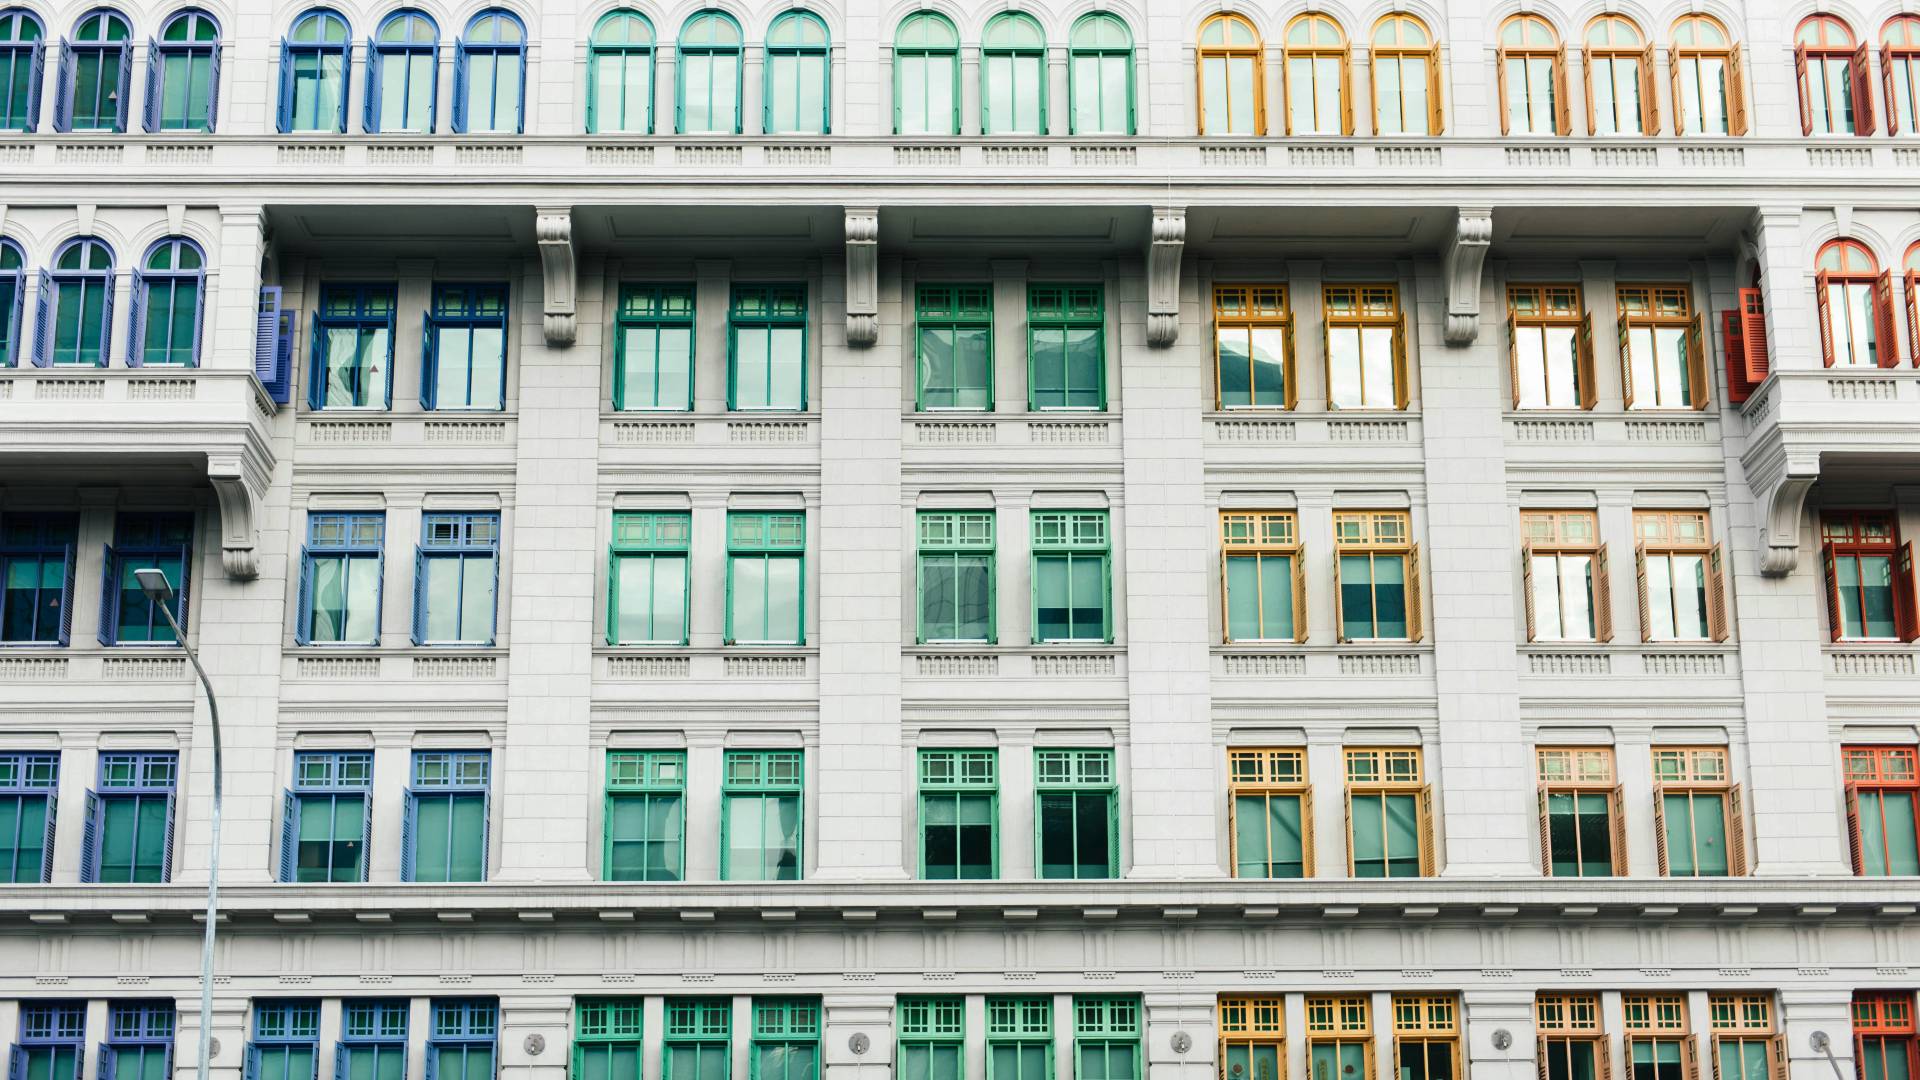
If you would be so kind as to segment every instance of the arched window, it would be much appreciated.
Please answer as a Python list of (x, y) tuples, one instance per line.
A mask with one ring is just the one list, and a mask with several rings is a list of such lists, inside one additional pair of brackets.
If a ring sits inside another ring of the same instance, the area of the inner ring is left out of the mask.
[(1874, 131), (1869, 54), (1866, 44), (1857, 44), (1851, 30), (1842, 20), (1830, 15), (1815, 14), (1804, 19), (1795, 33), (1795, 59), (1800, 99), (1803, 134), (1834, 134), (1869, 135)]
[(1372, 39), (1372, 74), (1374, 105), (1374, 133), (1384, 135), (1438, 135), (1443, 130), (1443, 110), (1440, 96), (1438, 50), (1432, 34), (1424, 23), (1412, 15), (1396, 13), (1381, 17), (1374, 29)]
[(589, 45), (586, 125), (588, 133), (613, 132), (652, 132), (654, 36), (652, 24), (638, 12), (619, 9), (604, 16), (595, 27)]
[(1886, 118), (1888, 134), (1920, 134), (1920, 15), (1896, 15), (1887, 21), (1881, 30), (1883, 83), (1886, 94)]
[(519, 133), (523, 126), (525, 83), (526, 31), (517, 16), (495, 9), (481, 12), (469, 22), (465, 35), (458, 43), (455, 62), (453, 110), (453, 130), (457, 132), (498, 133)]
[(693, 15), (682, 28), (679, 44), (678, 79), (678, 131), (682, 133), (715, 134), (738, 134), (741, 130), (740, 105), (742, 34), (733, 17), (717, 11), (706, 11)]
[(814, 13), (799, 10), (786, 12), (775, 19), (767, 34), (763, 97), (764, 129), (769, 134), (825, 134), (830, 128), (829, 101), (829, 34), (825, 23)]
[(913, 135), (958, 135), (958, 35), (952, 23), (944, 16), (927, 10), (908, 15), (900, 24), (894, 41), (895, 111), (895, 133)]
[(126, 130), (128, 86), (131, 64), (131, 36), (128, 21), (117, 12), (99, 9), (83, 15), (75, 25), (72, 38), (62, 42), (54, 127), (58, 131), (99, 131), (122, 132)]
[(1265, 134), (1263, 49), (1260, 36), (1250, 19), (1231, 13), (1221, 13), (1208, 18), (1199, 31), (1199, 130), (1202, 135), (1248, 136)]
[(209, 14), (194, 10), (178, 12), (164, 23), (159, 38), (150, 44), (143, 126), (148, 131), (213, 131), (216, 123), (220, 63), (219, 26)]
[(1329, 15), (1310, 12), (1295, 17), (1286, 29), (1284, 67), (1289, 135), (1353, 134), (1350, 86), (1350, 51), (1344, 29)]
[(1571, 133), (1565, 77), (1565, 50), (1551, 24), (1538, 15), (1521, 14), (1510, 17), (1500, 26), (1497, 73), (1502, 105), (1502, 134), (1550, 135)]
[(982, 126), (984, 134), (1044, 134), (1046, 129), (1047, 64), (1044, 31), (1032, 16), (1018, 12), (1003, 12), (989, 20), (982, 38)]
[(1603, 14), (1590, 21), (1585, 34), (1585, 73), (1588, 128), (1591, 135), (1658, 134), (1659, 126), (1657, 97), (1652, 83), (1655, 64), (1654, 49), (1647, 43), (1638, 25), (1624, 15)]
[(51, 271), (41, 270), (36, 304), (33, 364), (42, 367), (64, 365), (107, 366), (113, 301), (113, 251), (103, 242), (90, 236), (70, 240), (57, 251)]
[(200, 248), (190, 240), (171, 236), (152, 245), (139, 268), (133, 271), (131, 297), (134, 307), (130, 328), (128, 366), (197, 366), (205, 297), (205, 261)]
[(1070, 35), (1069, 62), (1070, 134), (1133, 135), (1133, 58), (1131, 34), (1125, 22), (1114, 14), (1097, 12), (1085, 15), (1075, 23)]
[(280, 65), (279, 131), (327, 131), (345, 133), (347, 122), (347, 77), (349, 28), (346, 19), (331, 10), (317, 9), (299, 15), (281, 44)]
[(426, 13), (404, 8), (387, 16), (379, 25), (370, 50), (367, 97), (364, 106), (364, 125), (366, 132), (433, 132), (436, 118), (437, 62), (438, 27)]
[(1893, 326), (1893, 304), (1891, 274), (1882, 272), (1873, 254), (1861, 242), (1843, 238), (1830, 241), (1820, 250), (1816, 263), (1816, 295), (1824, 363), (1830, 367), (1893, 367), (1899, 364)]
[(20, 323), (25, 286), (24, 258), (20, 248), (10, 240), (0, 238), (0, 367), (13, 367), (18, 365), (21, 330)]
[(1672, 68), (1676, 130), (1681, 134), (1746, 134), (1747, 112), (1744, 97), (1741, 52), (1720, 23), (1708, 15), (1684, 15), (1673, 26)]
[(44, 30), (40, 22), (28, 12), (16, 9), (0, 12), (0, 129), (31, 132), (37, 126), (40, 96)]

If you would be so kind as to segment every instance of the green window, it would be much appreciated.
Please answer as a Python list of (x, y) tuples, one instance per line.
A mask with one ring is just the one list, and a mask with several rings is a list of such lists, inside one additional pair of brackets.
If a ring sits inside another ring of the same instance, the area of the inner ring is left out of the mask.
[(993, 511), (924, 511), (918, 514), (918, 536), (919, 642), (995, 642), (995, 520)]
[(692, 373), (695, 327), (695, 293), (692, 285), (624, 285), (616, 320), (613, 405), (618, 411), (689, 411), (692, 407)]
[(992, 333), (992, 287), (985, 285), (920, 285), (916, 293), (916, 335), (918, 363), (917, 408), (923, 411), (952, 410), (991, 410), (993, 405)]
[(959, 44), (956, 29), (946, 17), (928, 10), (908, 15), (899, 25), (894, 44), (894, 96), (896, 134), (949, 136), (959, 134)]
[(1113, 640), (1108, 512), (1102, 511), (1033, 511), (1031, 516), (1034, 608), (1033, 638), (1036, 643), (1062, 641), (1109, 642)]
[(728, 1080), (730, 1073), (731, 1000), (724, 998), (670, 998), (665, 1001), (664, 1016), (663, 1080)]
[(571, 1080), (642, 1080), (642, 1033), (643, 1001), (637, 997), (618, 998), (583, 998), (578, 1000)]
[(1102, 879), (1118, 877), (1117, 796), (1113, 751), (1105, 749), (1037, 749), (1035, 753), (1037, 808), (1036, 819), (1039, 877), (1050, 879)]
[(437, 285), (434, 289), (432, 307), (426, 319), (425, 375), (422, 385), (422, 407), (429, 410), (503, 410), (506, 372), (508, 291), (505, 285)]
[(38, 123), (43, 27), (36, 17), (25, 11), (15, 9), (0, 14), (0, 129), (31, 132)]
[(65, 51), (70, 54), (61, 65), (63, 71), (70, 71), (69, 82), (59, 88), (61, 96), (56, 103), (55, 129), (61, 131), (126, 131), (129, 79), (132, 64), (130, 29), (124, 17), (109, 11), (92, 11), (81, 18)]
[(432, 1002), (432, 1033), (426, 1048), (426, 1080), (494, 1080), (496, 1074), (498, 1007), (492, 999), (437, 999)]
[(991, 997), (986, 998), (987, 1022), (987, 1080), (1052, 1080), (1054, 1053), (1052, 1033), (1053, 1000), (1043, 996)]
[(174, 1008), (170, 1002), (109, 1002), (107, 1041), (101, 1047), (102, 1058), (98, 1067), (100, 1075), (119, 1080), (171, 1080), (171, 1062), (176, 1020)]
[(1106, 409), (1103, 289), (1097, 285), (1034, 285), (1029, 288), (1029, 407), (1033, 410), (1102, 410)]
[(608, 644), (686, 644), (689, 613), (689, 553), (691, 518), (687, 512), (618, 512), (614, 514), (609, 561)]
[(648, 133), (652, 131), (654, 32), (651, 23), (639, 12), (625, 9), (612, 11), (598, 21), (591, 38), (588, 57), (586, 129), (590, 133), (617, 132)]
[(370, 825), (369, 805), (373, 758), (369, 751), (308, 751), (295, 754), (293, 787), (286, 793), (279, 878), (283, 882), (362, 882), (367, 878)]
[(405, 1080), (409, 1005), (405, 999), (360, 999), (343, 1002), (341, 1041), (336, 1051), (335, 1080)]
[(1130, 997), (1096, 997), (1076, 996), (1073, 1003), (1075, 1023), (1074, 1058), (1075, 1080), (1138, 1080), (1141, 1073), (1141, 1028), (1139, 999)]
[(317, 1080), (319, 1025), (319, 1003), (310, 1001), (257, 1001), (255, 1007), (254, 1037), (247, 1049), (246, 1077), (250, 1080)]
[(764, 128), (767, 134), (823, 134), (830, 130), (828, 96), (829, 40), (826, 24), (816, 15), (803, 11), (789, 11), (776, 18), (768, 31), (765, 44), (764, 109)]
[(742, 40), (740, 28), (731, 16), (717, 11), (703, 11), (689, 18), (683, 27), (679, 42), (678, 81), (678, 132), (685, 134), (739, 134), (741, 130), (741, 77)]
[(1724, 790), (1668, 790), (1658, 794), (1667, 875), (1677, 877), (1727, 876), (1730, 872), (1729, 853), (1728, 804)]
[(1020, 12), (1003, 12), (989, 20), (982, 38), (982, 117), (984, 133), (1035, 135), (1046, 133), (1047, 51), (1044, 33), (1035, 18)]
[(818, 998), (755, 998), (752, 1007), (753, 1023), (749, 1080), (818, 1080), (820, 1073), (821, 1004)]
[(19, 1041), (14, 1050), (13, 1076), (18, 1080), (80, 1080), (84, 1049), (86, 1001), (73, 1002), (22, 1002), (19, 1011)]
[(802, 513), (773, 512), (728, 512), (727, 644), (804, 644), (804, 571), (805, 519)]
[(899, 1044), (897, 1056), (900, 1080), (964, 1080), (964, 999), (959, 997), (901, 997), (896, 1009)]
[(919, 754), (919, 793), (921, 836), (921, 877), (928, 879), (990, 879), (998, 876), (997, 814), (997, 751), (984, 750), (921, 750)]
[(58, 753), (0, 753), (0, 883), (38, 883), (50, 881), (59, 758)]
[(103, 753), (100, 758), (98, 791), (88, 793), (82, 855), (84, 881), (111, 883), (162, 883), (170, 880), (171, 872), (178, 757), (174, 752)]
[(149, 73), (147, 131), (212, 131), (217, 90), (219, 29), (210, 15), (191, 11), (178, 14), (167, 21), (151, 54), (160, 71)]
[(678, 881), (684, 877), (685, 753), (678, 751), (610, 750), (607, 757), (606, 834), (603, 877), (608, 880)]
[(1123, 19), (1108, 13), (1096, 12), (1080, 17), (1071, 30), (1069, 56), (1070, 135), (1134, 135), (1133, 88), (1134, 64), (1131, 33)]
[(803, 411), (807, 404), (806, 336), (807, 332), (806, 288), (802, 285), (773, 285), (769, 286), (737, 286), (733, 288), (729, 332), (729, 408), (739, 411), (760, 410)]
[[(415, 751), (412, 781), (408, 794), (408, 814), (403, 835), (402, 880), (430, 882), (483, 881), (486, 877), (488, 840), (488, 800), (491, 761), (487, 751)], [(461, 1080), (444, 1074), (440, 1080)]]
[(802, 876), (802, 840), (804, 776), (802, 750), (760, 751), (729, 750), (724, 762), (721, 873), (722, 880), (799, 880)]

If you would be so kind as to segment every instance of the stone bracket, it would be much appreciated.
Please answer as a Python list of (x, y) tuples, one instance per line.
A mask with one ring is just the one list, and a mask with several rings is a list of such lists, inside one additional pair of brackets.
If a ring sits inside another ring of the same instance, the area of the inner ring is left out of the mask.
[(866, 348), (876, 344), (879, 335), (878, 266), (878, 207), (846, 207), (844, 211), (846, 319), (846, 340), (849, 347)]
[(231, 579), (244, 581), (256, 578), (259, 572), (257, 510), (264, 497), (265, 480), (255, 483), (239, 456), (210, 456), (208, 460), (208, 478), (219, 504), (222, 535), (222, 554), (225, 573)]
[(1764, 512), (1763, 532), (1764, 546), (1760, 552), (1760, 568), (1763, 576), (1782, 577), (1791, 573), (1797, 565), (1801, 536), (1801, 521), (1808, 493), (1818, 478), (1819, 462), (1817, 454), (1790, 456), (1777, 474), (1754, 488), (1756, 498)]
[(1469, 345), (1476, 340), (1480, 322), (1482, 273), (1492, 238), (1491, 207), (1459, 207), (1456, 222), (1442, 253), (1443, 272), (1447, 290), (1447, 303), (1444, 339), (1447, 345), (1457, 347)]
[(577, 335), (576, 297), (577, 289), (577, 262), (573, 242), (572, 207), (537, 207), (536, 212), (536, 241), (542, 264), (544, 295), (544, 335), (548, 345), (558, 347), (571, 346)]
[(1179, 296), (1182, 257), (1186, 232), (1186, 211), (1184, 207), (1156, 207), (1153, 212), (1150, 247), (1147, 252), (1147, 344), (1154, 348), (1168, 348), (1177, 340), (1180, 319)]

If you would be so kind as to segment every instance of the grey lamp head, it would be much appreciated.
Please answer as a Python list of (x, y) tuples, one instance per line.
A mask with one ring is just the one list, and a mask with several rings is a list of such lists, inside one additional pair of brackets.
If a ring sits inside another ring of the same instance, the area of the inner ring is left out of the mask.
[(135, 570), (134, 575), (138, 583), (149, 600), (156, 602), (164, 602), (174, 597), (174, 591), (163, 570), (150, 567)]

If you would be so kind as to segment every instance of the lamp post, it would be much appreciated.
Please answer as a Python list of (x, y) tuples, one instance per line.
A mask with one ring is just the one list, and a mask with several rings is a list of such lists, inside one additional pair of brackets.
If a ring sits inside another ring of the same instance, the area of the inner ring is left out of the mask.
[(219, 873), (223, 767), (221, 731), (215, 694), (207, 676), (171, 609), (175, 593), (163, 570), (156, 568), (135, 569), (135, 578), (146, 596), (164, 616), (200, 681), (208, 700), (211, 724), (213, 755), (211, 842), (206, 916), (203, 943), (198, 1072), (198, 1080), (207, 1080), (210, 1066), (214, 951)]

